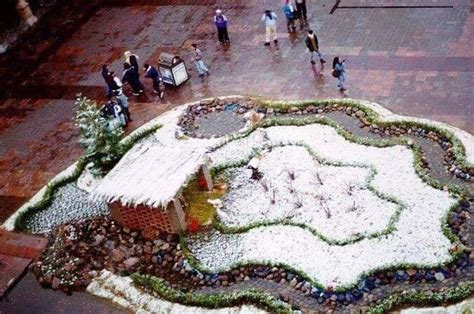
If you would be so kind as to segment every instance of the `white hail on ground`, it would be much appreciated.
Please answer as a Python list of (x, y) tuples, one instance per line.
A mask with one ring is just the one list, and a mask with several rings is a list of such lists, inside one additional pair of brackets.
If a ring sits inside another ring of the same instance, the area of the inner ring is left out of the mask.
[[(306, 145), (321, 158), (330, 162), (373, 167), (377, 172), (371, 184), (376, 189), (386, 195), (394, 197), (406, 206), (401, 213), (394, 232), (388, 235), (370, 239), (366, 239), (342, 246), (328, 244), (307, 230), (293, 226), (271, 226), (255, 228), (241, 234), (223, 235), (214, 232), (209, 238), (196, 242), (190, 243), (190, 249), (203, 265), (215, 271), (229, 269), (238, 264), (254, 262), (262, 263), (285, 264), (305, 273), (325, 286), (336, 287), (355, 283), (361, 275), (372, 270), (405, 263), (428, 266), (449, 261), (451, 257), (449, 250), (451, 243), (442, 233), (442, 219), (447, 212), (457, 201), (446, 192), (438, 190), (424, 183), (416, 173), (413, 166), (414, 156), (410, 149), (400, 146), (381, 148), (370, 147), (349, 142), (339, 135), (332, 127), (314, 124), (306, 126), (279, 126), (266, 129), (266, 136), (262, 136), (262, 132), (254, 132), (248, 137), (230, 142), (211, 154), (212, 166), (216, 167), (230, 163), (237, 163), (249, 158), (255, 150), (269, 144), (280, 145), (300, 143)], [(338, 226), (341, 230), (351, 228), (346, 225), (355, 223), (348, 219), (340, 219)], [(368, 200), (366, 206), (371, 207), (376, 205), (369, 203), (380, 200), (373, 198)], [(364, 174), (355, 181), (363, 180)]]

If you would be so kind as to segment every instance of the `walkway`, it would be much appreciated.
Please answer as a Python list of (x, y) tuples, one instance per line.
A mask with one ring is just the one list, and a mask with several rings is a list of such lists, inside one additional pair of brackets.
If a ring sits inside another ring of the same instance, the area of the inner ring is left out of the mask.
[[(204, 97), (231, 94), (246, 94), (278, 99), (297, 99), (341, 96), (335, 88), (335, 81), (330, 75), (329, 64), (335, 54), (347, 59), (349, 96), (378, 102), (398, 113), (424, 117), (446, 122), (473, 132), (472, 115), (474, 52), (471, 48), (474, 17), (469, 0), (393, 0), (393, 5), (425, 6), (450, 5), (454, 8), (347, 8), (361, 6), (386, 4), (380, 1), (341, 0), (336, 10), (330, 15), (336, 0), (308, 1), (310, 24), (320, 38), (321, 49), (329, 63), (325, 69), (310, 66), (308, 53), (303, 43), (304, 32), (292, 35), (287, 34), (282, 13), (278, 22), (280, 49), (263, 47), (264, 30), (258, 19), (266, 6), (278, 10), (279, 1), (178, 1), (179, 5), (169, 5), (170, 1), (115, 1), (109, 0), (26, 79), (23, 85), (8, 91), (13, 96), (0, 102), (0, 170), (3, 175), (0, 179), (0, 221), (4, 219), (29, 198), (57, 173), (73, 162), (82, 153), (76, 142), (77, 135), (72, 119), (75, 94), (79, 92), (96, 99), (103, 99), (103, 82), (98, 70), (103, 63), (109, 63), (112, 69), (120, 73), (123, 51), (130, 50), (139, 55), (142, 62), (156, 63), (161, 52), (177, 53), (185, 58), (192, 78), (178, 90), (168, 89), (164, 105), (150, 93), (151, 83), (147, 81), (148, 95), (137, 99), (133, 97), (131, 109), (134, 120), (132, 129), (171, 107)], [(213, 10), (222, 6), (230, 21), (231, 46), (226, 50), (218, 44), (212, 22)], [(192, 42), (197, 43), (203, 51), (212, 75), (201, 81), (190, 61), (190, 52), (188, 48)]]

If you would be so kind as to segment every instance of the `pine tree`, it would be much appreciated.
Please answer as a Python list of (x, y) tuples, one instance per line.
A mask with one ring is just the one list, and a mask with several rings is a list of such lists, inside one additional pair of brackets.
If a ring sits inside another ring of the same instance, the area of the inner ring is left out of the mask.
[(120, 147), (119, 142), (123, 134), (121, 127), (111, 128), (108, 119), (101, 116), (101, 111), (97, 103), (79, 94), (76, 100), (76, 104), (78, 107), (75, 118), (76, 124), (79, 130), (79, 144), (85, 151), (85, 156), (93, 165), (92, 170), (95, 175), (102, 175), (111, 169), (120, 157)]

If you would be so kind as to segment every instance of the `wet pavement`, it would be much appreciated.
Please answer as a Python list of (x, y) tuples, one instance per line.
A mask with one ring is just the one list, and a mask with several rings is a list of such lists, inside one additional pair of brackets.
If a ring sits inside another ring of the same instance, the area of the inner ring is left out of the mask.
[[(102, 63), (108, 63), (111, 69), (121, 74), (122, 54), (126, 49), (140, 55), (140, 62), (156, 63), (161, 52), (180, 54), (186, 61), (191, 79), (178, 89), (168, 88), (163, 103), (151, 93), (150, 81), (145, 80), (147, 96), (131, 97), (132, 129), (171, 107), (203, 97), (240, 94), (277, 99), (296, 99), (340, 97), (335, 80), (330, 74), (330, 63), (335, 54), (347, 59), (347, 96), (375, 101), (398, 113), (444, 121), (473, 133), (472, 115), (474, 52), (471, 48), (474, 17), (469, 0), (432, 1), (424, 0), (410, 1), (392, 0), (388, 9), (386, 1), (342, 0), (334, 11), (335, 0), (308, 1), (309, 24), (319, 37), (321, 50), (328, 62), (324, 69), (310, 66), (308, 53), (304, 45), (304, 32), (287, 34), (284, 19), (279, 10), (278, 31), (280, 39), (279, 49), (263, 47), (264, 29), (259, 20), (265, 7), (277, 9), (280, 1), (180, 1), (176, 2), (135, 0), (131, 1), (107, 1), (67, 40), (63, 43), (28, 76), (23, 83), (9, 90), (10, 98), (0, 100), (0, 171), (4, 174), (0, 179), (0, 219), (4, 219), (55, 175), (79, 157), (81, 151), (76, 142), (77, 135), (72, 119), (75, 95), (79, 92), (98, 100), (104, 100), (104, 84), (99, 72)], [(213, 10), (222, 7), (229, 19), (230, 47), (222, 47), (218, 42), (212, 20)], [(211, 72), (210, 77), (199, 78), (190, 59), (189, 45), (194, 42), (198, 44), (204, 53), (204, 60)], [(453, 7), (435, 8), (446, 4)]]
[[(0, 222), (4, 220), (59, 172), (67, 167), (80, 156), (73, 116), (75, 95), (80, 92), (99, 101), (104, 101), (104, 82), (99, 72), (102, 64), (107, 62), (112, 70), (121, 73), (122, 55), (126, 49), (140, 55), (140, 63), (156, 64), (161, 52), (177, 54), (185, 59), (191, 79), (178, 89), (168, 88), (163, 103), (151, 93), (151, 82), (144, 80), (148, 94), (135, 98), (129, 91), (133, 121), (129, 128), (133, 129), (172, 107), (205, 97), (239, 94), (286, 100), (348, 96), (377, 102), (397, 113), (443, 121), (473, 133), (472, 113), (474, 60), (473, 42), (474, 6), (470, 0), (368, 0), (308, 0), (309, 25), (319, 37), (321, 51), (328, 62), (323, 70), (319, 65), (312, 67), (304, 43), (304, 30), (293, 34), (286, 33), (284, 17), (278, 8), (280, 0), (199, 0), (195, 1), (137, 0), (126, 1), (108, 0), (34, 70), (25, 79), (23, 83), (8, 90), (8, 97), (0, 101)], [(0, 303), (0, 312), (28, 312), (35, 300), (43, 299), (41, 311), (77, 311), (80, 303), (82, 311), (112, 312), (116, 310), (83, 298), (83, 294), (74, 294), (72, 298), (64, 298), (61, 294), (41, 289), (29, 273), (12, 292), (9, 299)], [(264, 29), (259, 20), (265, 8), (274, 8), (279, 16), (278, 25), (279, 47), (264, 48)], [(229, 20), (230, 47), (222, 47), (218, 42), (212, 20), (213, 12), (218, 7), (223, 9)], [(344, 96), (337, 91), (335, 79), (330, 74), (330, 63), (336, 54), (346, 59), (348, 91)], [(212, 74), (202, 79), (197, 76), (189, 49), (191, 43), (197, 43), (204, 54), (204, 60)], [(28, 297), (34, 292), (38, 297)]]
[(6, 297), (0, 300), (0, 313), (13, 313), (17, 314), (24, 313), (102, 313), (127, 313), (126, 311), (91, 295), (83, 292), (77, 292), (67, 297), (63, 293), (54, 291), (50, 289), (45, 289), (41, 287), (32, 273), (27, 273), (21, 281), (8, 293)]

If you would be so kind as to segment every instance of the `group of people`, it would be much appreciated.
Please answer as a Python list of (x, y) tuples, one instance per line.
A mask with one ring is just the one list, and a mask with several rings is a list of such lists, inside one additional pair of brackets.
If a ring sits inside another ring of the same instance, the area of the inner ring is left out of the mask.
[[(291, 0), (285, 0), (282, 10), (284, 12), (287, 22), (287, 26), (288, 32), (296, 32), (296, 20), (299, 19), (300, 23), (300, 28), (303, 29), (306, 24), (307, 26), (307, 9), (305, 0), (294, 0), (295, 7)], [(266, 29), (266, 37), (265, 46), (270, 46), (271, 40), (273, 40), (274, 44), (278, 46), (278, 40), (277, 36), (276, 23), (277, 17), (276, 13), (267, 9), (261, 19), (265, 23)], [(315, 34), (313, 30), (309, 29), (305, 39), (305, 44), (310, 53), (310, 64), (315, 65), (314, 57), (315, 53), (318, 57), (322, 68), (326, 62), (323, 58), (319, 48), (319, 43), (317, 35)], [(340, 60), (338, 56), (333, 59), (333, 69), (332, 74), (338, 81), (337, 86), (342, 92), (346, 89), (344, 85), (345, 81), (345, 74), (346, 70), (345, 65), (345, 60)]]
[(108, 121), (108, 126), (111, 130), (120, 127), (126, 127), (132, 121), (128, 105), (128, 100), (121, 89), (113, 90), (113, 94), (109, 98), (105, 105), (101, 108), (101, 116)]
[[(140, 79), (139, 65), (138, 63), (139, 57), (127, 50), (124, 54), (125, 61), (123, 67), (122, 79), (116, 76), (114, 71), (110, 71), (105, 63), (102, 67), (101, 74), (106, 84), (106, 93), (108, 100), (101, 112), (103, 117), (109, 119), (109, 127), (114, 128), (120, 126), (125, 127), (132, 121), (128, 107), (128, 100), (123, 91), (123, 84), (128, 83), (133, 91), (133, 95), (138, 96), (143, 93), (145, 88)], [(154, 93), (158, 95), (161, 100), (164, 96), (164, 86), (162, 78), (159, 71), (155, 67), (145, 63), (143, 67), (145, 78), (151, 79)]]
[[(287, 29), (289, 33), (296, 33), (296, 21), (299, 20), (300, 28), (302, 31), (308, 23), (307, 18), (307, 9), (305, 0), (285, 0), (283, 5), (281, 9), (286, 18), (287, 25)], [(265, 25), (266, 29), (266, 37), (265, 46), (270, 46), (271, 41), (273, 41), (276, 46), (278, 43), (277, 31), (276, 27), (277, 15), (274, 11), (267, 9), (264, 13), (261, 20)]]
[[(286, 17), (288, 33), (292, 33), (296, 32), (296, 20), (299, 20), (301, 31), (308, 25), (307, 14), (306, 0), (284, 0), (282, 11)], [(265, 25), (266, 31), (265, 42), (265, 46), (270, 46), (272, 41), (278, 46), (278, 40), (276, 24), (277, 22), (277, 14), (271, 10), (265, 10), (261, 20)], [(322, 67), (326, 62), (323, 58), (319, 48), (319, 43), (317, 35), (310, 28), (305, 39), (305, 44), (310, 53), (310, 64), (315, 65), (314, 57), (315, 53), (318, 57)], [(228, 24), (228, 19), (219, 8), (215, 13), (214, 20), (218, 35), (218, 39), (221, 44), (229, 44), (230, 42), (227, 28)], [(345, 60), (340, 61), (339, 57), (335, 57), (333, 61), (333, 70), (332, 75), (338, 79), (337, 87), (342, 91), (345, 91), (344, 81), (345, 83)], [(192, 61), (195, 61), (197, 70), (200, 76), (209, 75), (209, 71), (202, 60), (202, 53), (193, 43), (192, 47), (194, 54)]]
[[(138, 61), (139, 57), (129, 51), (124, 52), (125, 60), (123, 67), (122, 80), (115, 75), (115, 72), (108, 69), (108, 65), (103, 64), (101, 73), (107, 87), (107, 91), (106, 93), (108, 97), (112, 96), (114, 91), (123, 89), (123, 83), (128, 83), (132, 89), (135, 96), (138, 96), (144, 92), (144, 86), (141, 82)], [(146, 77), (152, 79), (153, 88), (153, 92), (159, 95), (161, 100), (164, 96), (164, 87), (162, 78), (159, 72), (155, 67), (146, 63), (142, 66)]]
[[(123, 72), (122, 79), (118, 78), (113, 71), (109, 70), (107, 65), (102, 65), (102, 74), (107, 86), (107, 95), (109, 100), (104, 109), (105, 116), (115, 119), (118, 125), (126, 126), (131, 121), (127, 98), (123, 93), (123, 84), (128, 83), (132, 89), (134, 95), (138, 96), (143, 93), (145, 88), (140, 79), (140, 68), (138, 63), (139, 57), (127, 50), (124, 54), (125, 61), (123, 65)], [(296, 32), (296, 21), (299, 20), (300, 28), (303, 29), (308, 25), (306, 0), (284, 0), (282, 11), (286, 17), (288, 32), (292, 33)], [(265, 10), (261, 20), (265, 25), (266, 31), (265, 42), (265, 46), (270, 46), (272, 40), (278, 46), (278, 40), (276, 24), (278, 16), (273, 10)], [(214, 22), (217, 32), (219, 42), (223, 45), (228, 45), (230, 42), (228, 31), (228, 19), (221, 9), (215, 10)], [(320, 51), (318, 38), (314, 31), (309, 29), (305, 38), (305, 44), (310, 53), (310, 63), (314, 66), (316, 63), (314, 58), (316, 54), (322, 67), (326, 63)], [(155, 67), (145, 63), (143, 66), (145, 77), (151, 79), (153, 88), (153, 92), (159, 95), (161, 100), (164, 95), (164, 85), (160, 73)], [(345, 60), (341, 60), (338, 56), (334, 58), (332, 66), (333, 68), (332, 75), (338, 79), (337, 87), (342, 91), (346, 90), (344, 84), (345, 82), (346, 74)], [(193, 55), (191, 61), (194, 62), (198, 73), (200, 77), (210, 74), (208, 69), (203, 60), (203, 54), (196, 44), (192, 44), (191, 49)]]

